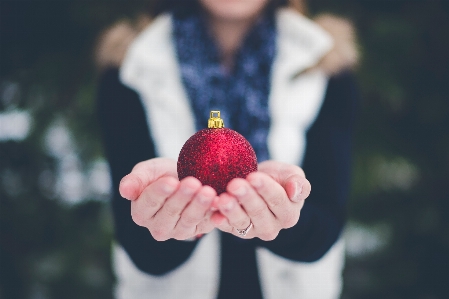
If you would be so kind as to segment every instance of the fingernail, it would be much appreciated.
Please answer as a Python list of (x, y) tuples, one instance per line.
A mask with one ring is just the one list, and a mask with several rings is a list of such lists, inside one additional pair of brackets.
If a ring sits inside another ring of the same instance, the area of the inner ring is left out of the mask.
[(187, 186), (183, 186), (185, 187), (182, 187), (181, 192), (186, 195), (191, 195), (193, 194), (195, 190), (192, 188)]
[(209, 205), (212, 199), (209, 197), (203, 195), (199, 195), (199, 202), (204, 205)]
[(245, 195), (247, 191), (245, 187), (243, 186), (241, 186), (235, 190), (231, 190), (231, 192), (235, 195), (239, 196), (243, 196)]
[(229, 201), (228, 203), (223, 206), (223, 208), (225, 211), (229, 211), (234, 207), (234, 203), (233, 201)]
[(258, 178), (256, 178), (252, 180), (251, 179), (250, 183), (254, 188), (258, 188), (262, 187), (262, 180)]
[(162, 187), (164, 192), (168, 193), (172, 193), (175, 189), (176, 187), (170, 184), (163, 184), (163, 186)]
[(300, 201), (302, 193), (303, 187), (302, 185), (299, 185), (299, 183), (296, 183), (296, 186), (294, 195), (292, 197), (292, 201), (296, 202)]

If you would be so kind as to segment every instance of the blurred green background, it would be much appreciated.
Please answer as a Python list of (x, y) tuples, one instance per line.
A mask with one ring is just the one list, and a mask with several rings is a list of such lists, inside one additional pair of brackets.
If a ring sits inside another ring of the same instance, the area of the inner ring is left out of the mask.
[[(113, 277), (109, 257), (112, 232), (108, 203), (110, 188), (107, 165), (103, 157), (94, 111), (97, 71), (94, 64), (94, 48), (99, 34), (117, 20), (136, 17), (140, 12), (151, 10), (151, 1), (10, 1), (0, 0), (0, 286), (0, 299), (93, 298), (112, 298)], [(362, 58), (357, 72), (362, 95), (355, 147), (354, 180), (349, 208), (350, 221), (345, 232), (347, 243), (347, 258), (343, 298), (418, 298), (422, 299), (449, 298), (449, 0), (391, 1), (357, 0), (349, 1), (309, 0), (311, 16), (323, 12), (331, 12), (350, 18), (357, 28)]]

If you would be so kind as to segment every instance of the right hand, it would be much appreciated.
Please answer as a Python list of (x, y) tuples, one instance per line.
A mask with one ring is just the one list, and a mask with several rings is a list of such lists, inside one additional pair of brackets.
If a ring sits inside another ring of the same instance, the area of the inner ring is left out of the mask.
[(121, 196), (131, 201), (131, 213), (133, 220), (137, 225), (146, 227), (157, 241), (163, 241), (173, 238), (179, 240), (185, 240), (209, 232), (215, 228), (210, 220), (212, 203), (217, 196), (215, 190), (209, 186), (203, 186), (197, 178), (189, 177), (179, 181), (177, 175), (177, 166), (176, 161), (165, 158), (154, 158), (137, 164), (130, 173), (121, 180), (119, 188)]

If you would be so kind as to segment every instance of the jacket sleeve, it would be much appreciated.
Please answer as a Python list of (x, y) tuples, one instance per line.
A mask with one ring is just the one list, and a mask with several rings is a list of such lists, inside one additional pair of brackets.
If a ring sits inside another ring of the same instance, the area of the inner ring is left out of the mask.
[(338, 239), (344, 226), (346, 215), (346, 204), (350, 189), (352, 136), (354, 127), (355, 112), (359, 96), (354, 76), (349, 71), (330, 78), (328, 85), (324, 102), (317, 119), (307, 133), (307, 143), (303, 166), (307, 179), (311, 182), (312, 192), (305, 202), (299, 221), (293, 228), (282, 230), (276, 239), (270, 242), (259, 241), (258, 246), (263, 246), (275, 253), (289, 259), (306, 262), (316, 261), (322, 257)]
[(144, 110), (138, 94), (124, 85), (120, 82), (117, 69), (110, 69), (103, 72), (99, 81), (97, 95), (97, 113), (106, 157), (109, 163), (113, 186), (112, 197), (112, 206), (115, 234), (115, 238), (125, 250), (137, 268), (149, 274), (161, 275), (174, 269), (188, 259), (196, 246), (197, 241), (187, 242), (172, 240), (161, 242), (154, 240), (150, 233), (146, 228), (136, 225), (131, 218), (130, 202), (119, 195), (119, 181), (131, 171), (136, 163), (156, 157), (155, 148), (150, 135)]

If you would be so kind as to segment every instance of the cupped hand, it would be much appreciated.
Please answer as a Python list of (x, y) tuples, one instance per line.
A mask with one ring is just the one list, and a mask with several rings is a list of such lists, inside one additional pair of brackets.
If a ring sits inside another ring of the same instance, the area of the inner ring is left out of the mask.
[[(259, 170), (248, 175), (246, 179), (234, 179), (227, 185), (227, 192), (221, 194), (213, 205), (219, 210), (210, 217), (213, 223), (221, 230), (243, 238), (252, 238), (257, 237), (266, 241), (275, 239), (281, 229), (290, 228), (297, 223), (305, 200), (310, 194), (311, 186), (302, 169), (294, 165), (273, 161), (265, 161), (259, 165)], [(246, 235), (241, 232), (248, 228)]]
[(192, 238), (198, 235), (210, 232), (214, 227), (210, 220), (212, 203), (216, 195), (215, 190), (209, 186), (202, 186), (201, 182), (195, 178), (189, 177), (179, 181), (177, 175), (177, 168), (176, 161), (165, 158), (155, 158), (137, 164), (130, 173), (122, 179), (119, 188), (121, 196), (131, 201), (131, 213), (133, 221), (140, 226), (146, 227), (157, 241), (162, 241), (172, 238), (179, 240), (184, 240)]

